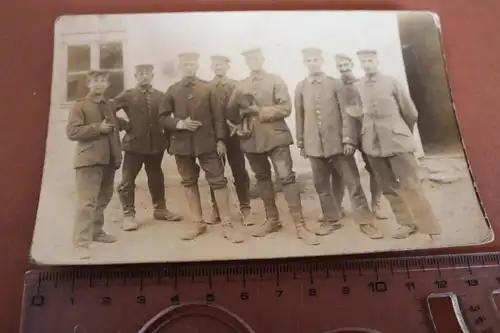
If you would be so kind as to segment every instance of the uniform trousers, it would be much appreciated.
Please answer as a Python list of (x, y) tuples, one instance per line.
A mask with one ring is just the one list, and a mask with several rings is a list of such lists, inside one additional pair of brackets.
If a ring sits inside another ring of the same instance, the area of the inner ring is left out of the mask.
[[(378, 204), (381, 198), (382, 192), (381, 188), (379, 185), (371, 167), (368, 161), (368, 157), (365, 153), (361, 153), (365, 164), (365, 168), (368, 173), (370, 177), (370, 188), (371, 200), (372, 206)], [(336, 169), (332, 170), (331, 178), (332, 190), (335, 200), (339, 207), (342, 207), (342, 204), (345, 192), (346, 187), (340, 173)]]
[(267, 152), (261, 153), (246, 153), (251, 169), (254, 172), (261, 198), (263, 202), (267, 219), (279, 219), (279, 214), (275, 200), (275, 195), (271, 169), (272, 164), (280, 182), (282, 184), (285, 197), (291, 213), (293, 217), (302, 217), (302, 210), (300, 198), (300, 192), (297, 186), (295, 175), (293, 168), (293, 163), (289, 146), (283, 146), (274, 148)]
[(387, 198), (398, 223), (402, 225), (417, 226), (420, 232), (428, 234), (439, 234), (441, 230), (429, 202), (425, 196), (418, 173), (418, 165), (413, 153), (402, 153), (387, 157), (378, 157), (368, 156), (369, 162), (381, 186), (383, 195)]
[[(239, 138), (236, 136), (230, 136), (226, 141), (227, 154), (225, 159), (223, 159), (224, 165), (226, 162), (226, 157), (229, 164), (231, 169), (234, 181), (234, 184), (240, 207), (240, 210), (250, 208), (250, 180), (249, 175), (246, 169), (246, 165), (245, 156), (241, 148)], [(216, 209), (214, 193), (211, 188), (210, 193), (213, 207)]]
[(370, 212), (365, 194), (361, 185), (360, 177), (354, 156), (346, 156), (342, 154), (338, 154), (330, 157), (309, 157), (310, 162), (313, 174), (314, 185), (319, 197), (325, 220), (331, 222), (339, 220), (342, 216), (340, 206), (334, 198), (334, 194), (332, 188), (337, 184), (332, 184), (331, 179), (332, 171), (337, 172), (347, 188), (353, 207), (352, 206), (354, 220), (359, 224), (372, 224), (373, 220), (370, 217)]
[(104, 211), (108, 205), (112, 198), (114, 189), (114, 181), (116, 169), (113, 163), (108, 165), (102, 165), (81, 167), (76, 169), (76, 179), (77, 209), (73, 237), (75, 247), (89, 246), (95, 236), (103, 233), (104, 217)]
[[(227, 180), (224, 174), (224, 167), (220, 157), (214, 152), (205, 153), (198, 156), (188, 155), (175, 155), (176, 164), (181, 178), (181, 184), (187, 188), (197, 186), (200, 172), (200, 168), (204, 171), (206, 180), (208, 183), (211, 189), (215, 190), (227, 187)], [(196, 160), (198, 160), (198, 165)]]
[(165, 188), (164, 175), (161, 166), (164, 154), (164, 152), (153, 154), (141, 154), (125, 152), (124, 155), (122, 170), (122, 179), (120, 184), (117, 189), (124, 211), (124, 216), (135, 216), (135, 190), (136, 186), (135, 181), (144, 164), (147, 177), (148, 187), (155, 209), (165, 209)]

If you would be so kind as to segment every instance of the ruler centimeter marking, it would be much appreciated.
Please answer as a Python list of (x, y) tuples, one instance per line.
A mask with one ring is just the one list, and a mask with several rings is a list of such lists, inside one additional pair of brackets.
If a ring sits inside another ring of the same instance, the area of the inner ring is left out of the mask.
[[(365, 327), (372, 325), (386, 326), (384, 333), (394, 332), (399, 333), (428, 332), (429, 327), (433, 327), (435, 317), (428, 313), (429, 301), (435, 298), (449, 297), (456, 313), (458, 303), (463, 307), (463, 317), (457, 318), (460, 325), (466, 322), (475, 329), (460, 332), (500, 333), (500, 320), (494, 299), (500, 288), (500, 253), (481, 253), (477, 254), (447, 255), (428, 257), (385, 258), (354, 260), (327, 259), (323, 258), (305, 261), (296, 260), (292, 261), (232, 263), (209, 263), (114, 267), (106, 266), (80, 267), (65, 267), (27, 272), (25, 284), (25, 298), (23, 306), (23, 333), (38, 333), (40, 328), (57, 331), (63, 327), (88, 326), (92, 323), (74, 323), (70, 321), (79, 316), (78, 310), (100, 316), (99, 305), (122, 312), (138, 303), (147, 307), (167, 308), (171, 306), (181, 306), (185, 303), (201, 302), (207, 305), (221, 305), (240, 313), (252, 322), (252, 315), (247, 311), (276, 306), (261, 315), (275, 315), (281, 311), (279, 307), (287, 308), (288, 303), (303, 307), (305, 311), (325, 311), (314, 299), (330, 302), (328, 306), (335, 307), (335, 313), (327, 315), (331, 321), (348, 323), (353, 311), (361, 311), (358, 317)], [(396, 313), (405, 309), (409, 314), (395, 320), (412, 322), (416, 329), (402, 328), (405, 323), (398, 322), (393, 324), (376, 317), (365, 318), (370, 311), (384, 315), (379, 308), (386, 308)], [(101, 318), (110, 327), (119, 327), (120, 332), (138, 332), (138, 318), (124, 317), (119, 323), (113, 322), (110, 316)], [(290, 318), (303, 320), (298, 325), (289, 327), (287, 332), (302, 332), (293, 329), (299, 326), (319, 325), (320, 318), (309, 323), (297, 310), (288, 310)], [(61, 314), (62, 323), (56, 324), (41, 314), (43, 309)], [(151, 318), (151, 312), (147, 315), (135, 309), (143, 324)], [(256, 332), (265, 332), (253, 318)], [(271, 322), (266, 325), (285, 325), (278, 317), (275, 323)], [(237, 301), (245, 302), (246, 306), (243, 310)], [(281, 298), (286, 303), (277, 303)], [(282, 329), (277, 326), (272, 329)]]

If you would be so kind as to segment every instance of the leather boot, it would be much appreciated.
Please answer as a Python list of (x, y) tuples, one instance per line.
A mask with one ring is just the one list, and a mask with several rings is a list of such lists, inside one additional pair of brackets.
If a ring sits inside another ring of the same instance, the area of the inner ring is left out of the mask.
[(181, 221), (182, 217), (181, 216), (174, 213), (167, 209), (166, 204), (165, 202), (154, 203), (154, 211), (153, 215), (156, 220), (177, 221)]
[(290, 214), (294, 223), (297, 235), (298, 238), (302, 240), (308, 245), (317, 245), (320, 243), (318, 239), (314, 233), (312, 233), (306, 229), (303, 214), (300, 193), (299, 189), (296, 183), (291, 183), (283, 186), (283, 192), (289, 208)]
[(210, 194), (212, 205), (212, 210), (210, 220), (208, 223), (211, 224), (217, 224), (221, 222), (219, 210), (217, 206), (216, 201), (213, 190), (211, 188), (210, 190)]
[(372, 212), (375, 218), (379, 220), (384, 220), (389, 218), (382, 212), (382, 211), (380, 203), (380, 200), (374, 200), (372, 203)]
[(266, 217), (265, 222), (257, 227), (252, 234), (255, 237), (263, 237), (275, 232), (281, 230), (282, 226), (279, 217), (279, 215), (275, 200), (275, 193), (273, 183), (271, 179), (265, 180), (258, 180), (257, 185), (258, 183), (260, 197), (263, 201)]
[(190, 220), (187, 231), (181, 236), (182, 240), (192, 240), (196, 238), (206, 232), (206, 226), (203, 220), (201, 202), (199, 189), (197, 185), (185, 188), (185, 195), (187, 202), (188, 200), (191, 215)]
[(223, 233), (224, 238), (228, 239), (231, 243), (240, 243), (244, 241), (244, 237), (234, 226), (231, 220), (230, 202), (229, 193), (227, 188), (223, 188), (214, 190), (214, 194), (217, 205), (221, 218)]

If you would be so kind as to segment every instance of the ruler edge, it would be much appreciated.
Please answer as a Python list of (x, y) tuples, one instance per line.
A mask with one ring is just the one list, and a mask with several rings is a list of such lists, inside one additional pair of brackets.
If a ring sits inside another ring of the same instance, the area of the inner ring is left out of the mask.
[(145, 271), (154, 273), (165, 272), (167, 276), (174, 276), (182, 272), (191, 272), (189, 275), (202, 276), (211, 275), (215, 269), (222, 273), (214, 275), (223, 275), (232, 269), (237, 274), (243, 274), (252, 269), (261, 271), (285, 273), (292, 271), (298, 267), (302, 267), (304, 271), (314, 271), (329, 268), (340, 270), (370, 269), (407, 268), (411, 262), (413, 267), (421, 267), (427, 265), (436, 265), (425, 269), (448, 269), (482, 267), (489, 261), (491, 266), (500, 266), (500, 251), (487, 252), (429, 255), (395, 257), (393, 256), (369, 258), (331, 257), (319, 257), (307, 258), (252, 260), (202, 262), (174, 263), (153, 263), (116, 265), (62, 266), (40, 266), (27, 270), (24, 275), (24, 290), (27, 286), (44, 281), (58, 279), (63, 273), (73, 279), (79, 273), (83, 279), (93, 276), (97, 273), (106, 274), (114, 272), (118, 274), (128, 273), (132, 277), (140, 277)]

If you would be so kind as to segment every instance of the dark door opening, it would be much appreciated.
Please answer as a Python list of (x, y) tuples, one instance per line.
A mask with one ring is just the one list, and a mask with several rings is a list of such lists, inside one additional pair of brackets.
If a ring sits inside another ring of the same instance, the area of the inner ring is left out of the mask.
[(435, 24), (433, 16), (429, 13), (405, 13), (398, 15), (398, 21), (402, 52), (411, 96), (419, 112), (418, 126), (425, 154), (432, 154), (455, 153), (462, 150), (461, 139), (451, 97), (442, 50), (440, 32)]

